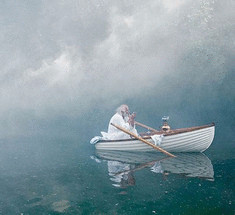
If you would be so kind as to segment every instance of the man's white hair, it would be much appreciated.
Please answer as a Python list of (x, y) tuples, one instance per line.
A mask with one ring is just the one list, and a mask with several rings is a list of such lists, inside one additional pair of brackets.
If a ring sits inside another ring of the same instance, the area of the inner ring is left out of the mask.
[(125, 109), (128, 108), (129, 110), (129, 107), (125, 104), (124, 104), (120, 106), (116, 109), (116, 112), (120, 114), (121, 116), (122, 113), (120, 112), (125, 112)]

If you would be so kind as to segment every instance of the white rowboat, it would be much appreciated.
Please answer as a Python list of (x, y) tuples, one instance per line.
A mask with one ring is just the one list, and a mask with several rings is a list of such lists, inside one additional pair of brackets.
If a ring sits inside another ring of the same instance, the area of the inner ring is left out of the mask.
[[(214, 138), (215, 130), (215, 125), (213, 122), (212, 124), (201, 126), (171, 130), (168, 132), (158, 131), (160, 132), (153, 132), (149, 134), (143, 134), (140, 136), (153, 144), (155, 144), (151, 138), (151, 136), (156, 134), (163, 135), (163, 139), (160, 146), (163, 149), (169, 152), (202, 152), (206, 150), (211, 144)], [(101, 150), (111, 150), (132, 151), (149, 151), (154, 150), (152, 147), (146, 144), (135, 138), (129, 138), (131, 139), (115, 140), (102, 140), (96, 143), (95, 148)]]

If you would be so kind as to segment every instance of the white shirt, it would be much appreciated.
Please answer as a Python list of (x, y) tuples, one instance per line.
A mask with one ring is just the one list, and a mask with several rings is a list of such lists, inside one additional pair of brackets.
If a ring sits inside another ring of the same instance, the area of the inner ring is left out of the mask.
[(111, 124), (111, 123), (117, 125), (118, 125), (128, 130), (131, 130), (131, 125), (130, 127), (129, 123), (127, 123), (119, 113), (116, 113), (110, 120), (108, 128), (108, 133), (112, 133), (119, 132), (121, 131), (112, 125)]
[(112, 123), (116, 125), (118, 125), (122, 127), (131, 132), (135, 133), (137, 136), (137, 132), (134, 126), (133, 128), (129, 123), (124, 120), (122, 116), (118, 113), (116, 113), (111, 119), (109, 123), (108, 129), (108, 133), (102, 132), (101, 132), (104, 138), (107, 139), (113, 140), (122, 139), (130, 139), (130, 135), (127, 134), (122, 131), (121, 131), (112, 125), (110, 124)]

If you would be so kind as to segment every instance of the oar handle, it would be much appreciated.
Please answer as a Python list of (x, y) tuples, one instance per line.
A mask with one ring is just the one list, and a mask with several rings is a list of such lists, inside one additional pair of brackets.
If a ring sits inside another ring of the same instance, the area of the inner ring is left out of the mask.
[(135, 124), (142, 127), (152, 131), (154, 132), (158, 132), (159, 131), (155, 129), (143, 124), (136, 121), (135, 120)]
[(112, 123), (110, 124), (112, 125), (118, 129), (136, 138), (137, 139), (138, 139), (144, 143), (145, 143), (154, 148), (167, 155), (173, 157), (177, 157), (175, 156), (174, 155), (159, 147), (140, 137), (132, 132), (129, 131), (122, 127), (118, 125), (116, 125)]

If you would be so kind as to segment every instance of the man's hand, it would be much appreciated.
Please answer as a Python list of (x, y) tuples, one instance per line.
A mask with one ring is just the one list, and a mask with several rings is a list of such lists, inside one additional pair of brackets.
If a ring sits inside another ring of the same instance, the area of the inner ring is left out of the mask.
[(133, 114), (129, 115), (129, 119), (128, 122), (133, 128), (134, 126), (134, 120), (136, 116), (136, 115), (135, 111)]

